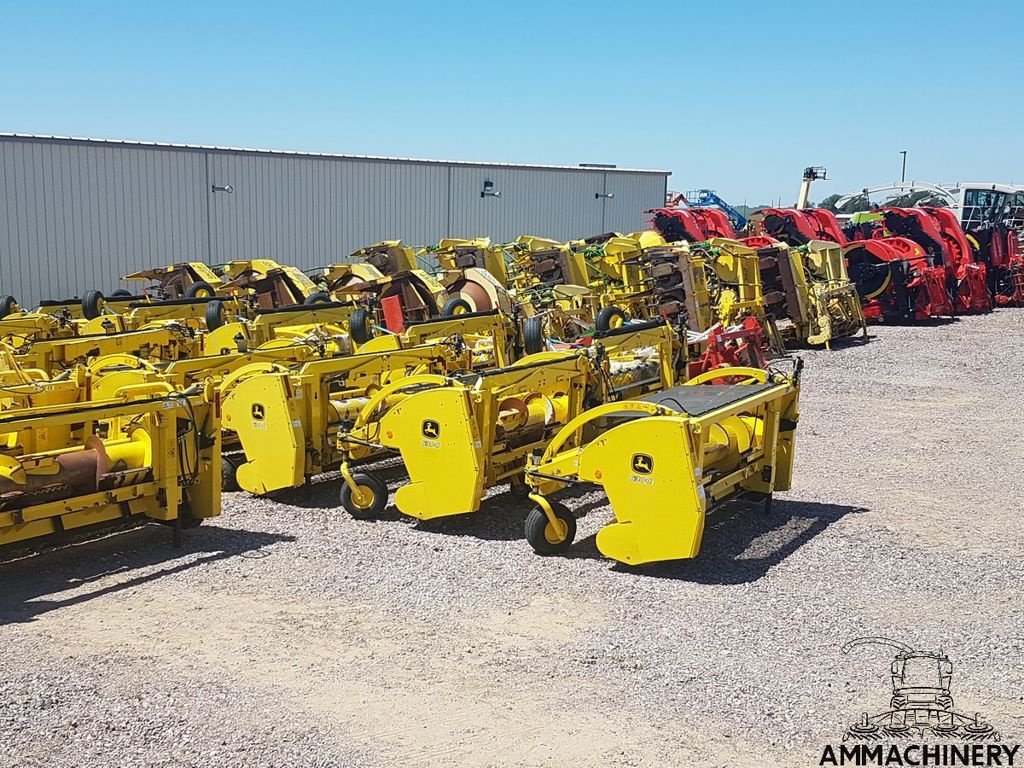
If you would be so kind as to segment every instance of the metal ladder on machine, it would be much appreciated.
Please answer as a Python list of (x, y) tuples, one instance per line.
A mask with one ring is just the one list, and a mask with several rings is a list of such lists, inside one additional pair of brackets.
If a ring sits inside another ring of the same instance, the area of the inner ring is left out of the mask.
[(720, 209), (729, 217), (734, 229), (738, 232), (744, 229), (748, 222), (745, 216), (717, 195), (716, 191), (709, 189), (700, 189), (686, 193), (685, 197), (688, 204), (692, 206), (712, 206)]

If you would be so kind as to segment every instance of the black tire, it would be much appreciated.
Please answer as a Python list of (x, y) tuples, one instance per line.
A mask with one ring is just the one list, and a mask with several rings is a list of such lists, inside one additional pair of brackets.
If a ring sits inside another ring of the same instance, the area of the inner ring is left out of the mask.
[(118, 289), (111, 293), (109, 298), (113, 299), (122, 298), (128, 298), (133, 295), (130, 290), (124, 289)]
[(545, 347), (545, 337), (543, 323), (543, 318), (539, 316), (525, 318), (523, 325), (523, 345), (525, 354), (534, 354), (543, 351)]
[(205, 306), (204, 315), (205, 323), (208, 331), (213, 331), (225, 324), (225, 317), (223, 301), (216, 299), (208, 301)]
[[(194, 529), (202, 525), (206, 518), (194, 517), (186, 510), (179, 513), (181, 520), (181, 528), (184, 530)], [(170, 528), (176, 527), (176, 519), (169, 520), (155, 520), (160, 524)]]
[(510, 491), (513, 495), (521, 498), (525, 498), (532, 492), (532, 488), (527, 484), (522, 476), (517, 475), (510, 478)]
[(215, 289), (207, 282), (201, 280), (191, 284), (184, 294), (186, 298), (214, 297), (216, 293)]
[(549, 524), (547, 516), (539, 506), (535, 506), (529, 513), (525, 522), (525, 536), (528, 542), (538, 555), (550, 555), (562, 553), (569, 549), (576, 535), (576, 520), (568, 508), (558, 502), (549, 502), (555, 515), (566, 527), (566, 533), (562, 541), (552, 541), (549, 537)]
[(323, 291), (319, 291), (311, 294), (306, 297), (303, 302), (304, 305), (312, 305), (324, 303), (330, 303), (332, 300), (329, 294)]
[(606, 332), (612, 329), (612, 321), (617, 318), (625, 322), (626, 316), (623, 310), (615, 306), (608, 306), (601, 309), (598, 313), (595, 319), (595, 327), (598, 332)]
[(10, 295), (2, 295), (0, 298), (0, 319), (6, 317), (16, 310), (17, 304), (16, 299)]
[(82, 307), (84, 318), (91, 320), (97, 318), (102, 314), (103, 303), (105, 299), (104, 294), (98, 290), (89, 290), (84, 295), (82, 302)]
[(385, 483), (373, 475), (366, 473), (355, 473), (352, 477), (357, 486), (372, 493), (368, 503), (357, 504), (352, 492), (348, 484), (343, 479), (340, 492), (340, 499), (343, 506), (354, 519), (373, 519), (379, 517), (385, 508), (388, 498), (388, 491)]
[(467, 301), (461, 298), (456, 297), (448, 300), (441, 309), (441, 317), (450, 317), (466, 313), (472, 312), (472, 307)]
[(236, 458), (222, 455), (221, 479), (222, 481), (222, 492), (239, 492), (241, 488), (238, 482), (237, 473), (240, 462)]
[(371, 313), (367, 309), (359, 308), (352, 312), (349, 318), (349, 329), (351, 340), (357, 344), (362, 344), (369, 341), (373, 338)]

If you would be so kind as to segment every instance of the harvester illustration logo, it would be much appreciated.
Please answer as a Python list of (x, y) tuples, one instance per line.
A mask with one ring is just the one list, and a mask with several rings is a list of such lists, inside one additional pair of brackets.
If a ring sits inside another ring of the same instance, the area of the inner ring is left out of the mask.
[(935, 737), (973, 741), (998, 741), (999, 735), (990, 724), (984, 722), (979, 714), (968, 715), (956, 711), (950, 689), (953, 664), (945, 653), (916, 650), (905, 644), (888, 638), (868, 637), (854, 640), (841, 647), (844, 654), (864, 645), (883, 645), (897, 650), (890, 671), (892, 691), (888, 709), (872, 716), (865, 712), (857, 722), (849, 726), (842, 740), (881, 740), (885, 738)]
[(872, 715), (866, 712), (845, 730), (841, 744), (826, 744), (820, 758), (818, 766), (923, 766), (1013, 766), (1021, 745), (1002, 743), (999, 733), (977, 713), (969, 714), (956, 711), (951, 691), (952, 662), (941, 649), (937, 652), (917, 650), (901, 642), (881, 637), (864, 637), (852, 641), (841, 647), (844, 654), (856, 648), (869, 645), (887, 646), (897, 651), (890, 667), (892, 691), (887, 709)]
[(422, 435), (429, 440), (439, 440), (441, 428), (439, 422), (429, 419), (422, 421)]
[(649, 455), (641, 453), (637, 453), (632, 455), (631, 466), (633, 472), (640, 475), (649, 475), (653, 472), (654, 464), (653, 458)]

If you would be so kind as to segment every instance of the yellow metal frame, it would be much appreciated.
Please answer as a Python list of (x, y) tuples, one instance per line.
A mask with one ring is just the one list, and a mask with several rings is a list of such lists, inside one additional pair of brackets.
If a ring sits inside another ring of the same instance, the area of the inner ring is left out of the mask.
[(459, 340), (467, 346), (472, 356), (472, 367), (503, 367), (511, 364), (516, 357), (515, 344), (517, 330), (514, 322), (510, 316), (500, 311), (489, 312), (438, 318), (411, 324), (400, 334), (387, 334), (376, 337), (356, 347), (358, 352), (380, 352), (405, 347), (416, 346), (439, 340)]
[[(47, 485), (58, 498), (17, 506), (12, 495), (0, 503), (0, 545), (11, 544), (66, 531), (143, 515), (162, 522), (187, 517), (189, 525), (220, 513), (220, 428), (215, 393), (209, 389), (189, 395), (175, 392), (167, 385), (148, 385), (122, 388), (115, 398), (84, 403), (43, 405), (0, 412), (0, 485), (5, 493)], [(59, 458), (82, 451), (92, 451), (107, 457), (111, 468), (93, 491), (62, 494)], [(179, 439), (178, 429), (181, 422), (200, 432), (191, 439)]]
[[(527, 466), (526, 478), (539, 511), (555, 529), (561, 525), (547, 497), (573, 483), (593, 483), (604, 488), (617, 521), (598, 531), (597, 548), (608, 557), (630, 565), (695, 557), (699, 552), (706, 514), (713, 506), (748, 492), (768, 499), (773, 492), (787, 490), (791, 483), (795, 425), (798, 419), (799, 374), (784, 377), (753, 368), (730, 368), (710, 371), (687, 382), (687, 386), (702, 386), (723, 378), (737, 379), (744, 383), (711, 386), (743, 387), (747, 384), (767, 384), (741, 400), (697, 416), (642, 400), (604, 404), (584, 413), (564, 426), (540, 457)], [(610, 419), (617, 425), (603, 430), (599, 427)]]
[(143, 330), (67, 338), (49, 339), (34, 342), (25, 348), (19, 356), (21, 367), (38, 369), (54, 374), (81, 364), (85, 364), (99, 357), (114, 354), (129, 354), (153, 360), (170, 361), (193, 355), (199, 347), (197, 338), (175, 323), (167, 323)]
[(857, 288), (849, 277), (841, 245), (823, 241), (812, 241), (800, 249), (802, 256), (801, 262), (806, 272), (809, 289), (808, 302), (811, 310), (810, 327), (807, 340), (812, 345), (823, 344), (830, 349), (832, 338), (852, 336), (859, 332), (867, 337), (867, 326)]
[[(598, 338), (591, 349), (541, 353), (527, 356), (508, 367), (461, 376), (420, 376), (397, 382), (372, 396), (349, 428), (338, 432), (339, 449), (357, 454), (367, 446), (400, 454), (411, 480), (396, 492), (396, 504), (402, 513), (424, 519), (471, 513), (478, 510), (484, 490), (506, 479), (520, 481), (529, 454), (544, 447), (562, 426), (581, 413), (596, 400), (636, 396), (674, 385), (678, 347), (672, 327), (662, 324), (633, 331), (627, 329)], [(343, 479), (353, 495), (365, 492), (344, 464)], [(636, 363), (631, 377), (617, 374), (617, 369)]]
[(239, 487), (257, 495), (304, 485), (306, 477), (338, 467), (344, 456), (362, 458), (374, 452), (365, 450), (339, 451), (337, 437), (343, 423), (353, 421), (374, 392), (392, 382), (427, 371), (465, 370), (469, 365), (468, 356), (449, 343), (435, 343), (413, 347), (309, 361), (291, 370), (273, 362), (255, 363), (237, 368), (221, 381), (223, 428), (235, 434), (247, 460), (236, 469)]

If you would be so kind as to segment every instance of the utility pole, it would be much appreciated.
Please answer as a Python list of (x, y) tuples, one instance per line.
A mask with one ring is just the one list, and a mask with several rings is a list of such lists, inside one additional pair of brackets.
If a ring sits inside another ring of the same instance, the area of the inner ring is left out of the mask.
[(907, 152), (908, 151), (904, 150), (899, 152), (902, 156), (902, 161), (901, 182), (905, 182), (906, 168)]

